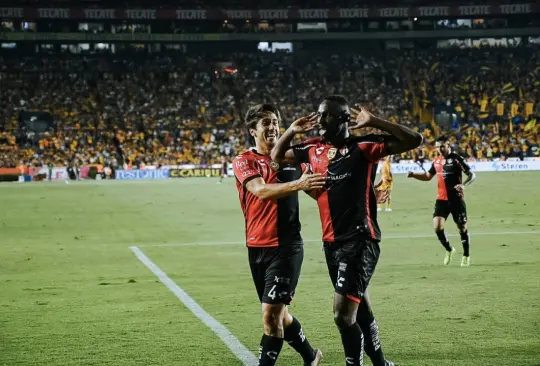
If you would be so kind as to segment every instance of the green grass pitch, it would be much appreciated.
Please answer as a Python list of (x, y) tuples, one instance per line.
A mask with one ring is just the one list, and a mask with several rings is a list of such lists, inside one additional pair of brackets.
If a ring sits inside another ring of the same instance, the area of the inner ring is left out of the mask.
[[(0, 185), (0, 365), (216, 365), (242, 365), (220, 339), (185, 307), (134, 255), (129, 247), (135, 245), (248, 348), (255, 354), (262, 334), (260, 308), (250, 276), (245, 245), (241, 244), (244, 224), (233, 179), (219, 186), (213, 178), (144, 182), (85, 182)], [(446, 228), (459, 252), (451, 266), (442, 266), (444, 251), (432, 231), (431, 217), (436, 191), (435, 182), (423, 183), (397, 176), (393, 197), (393, 212), (379, 214), (383, 235), (381, 259), (369, 290), (378, 320), (384, 349), (388, 357), (401, 365), (449, 366), (482, 365), (540, 366), (540, 172), (516, 173), (479, 173), (477, 182), (466, 190), (471, 236), (471, 268), (460, 268), (461, 248), (455, 225), (450, 221)], [(325, 352), (324, 366), (345, 364), (338, 332), (332, 323), (332, 292), (319, 242), (320, 226), (315, 202), (302, 195), (301, 212), (304, 239), (308, 239), (303, 270), (295, 300), (290, 310), (302, 323), (311, 343)], [(301, 359), (285, 345), (278, 365), (301, 365)], [(225, 245), (177, 245), (188, 243), (229, 243)]]

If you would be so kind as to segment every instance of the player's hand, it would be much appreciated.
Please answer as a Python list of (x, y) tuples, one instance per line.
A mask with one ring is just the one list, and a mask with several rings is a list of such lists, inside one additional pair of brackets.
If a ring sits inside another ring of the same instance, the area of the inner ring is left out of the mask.
[(324, 188), (326, 183), (326, 178), (322, 176), (323, 175), (318, 173), (316, 174), (311, 174), (306, 172), (298, 179), (297, 183), (300, 189), (300, 190), (307, 191)]
[(373, 115), (360, 105), (356, 104), (355, 107), (351, 108), (351, 121), (352, 125), (349, 126), (349, 130), (355, 130), (368, 127), (373, 117)]
[(307, 116), (302, 117), (296, 120), (291, 124), (290, 128), (296, 133), (305, 133), (310, 131), (315, 128), (318, 124), (318, 120), (319, 114), (315, 112)]
[(454, 187), (457, 192), (461, 195), (463, 195), (463, 192), (465, 188), (463, 184), (459, 184)]

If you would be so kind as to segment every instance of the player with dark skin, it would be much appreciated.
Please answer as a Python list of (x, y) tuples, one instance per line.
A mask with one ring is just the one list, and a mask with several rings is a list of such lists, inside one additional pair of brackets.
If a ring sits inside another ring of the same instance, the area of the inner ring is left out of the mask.
[[(316, 145), (318, 151), (330, 148), (329, 161), (335, 156), (336, 163), (328, 164), (324, 166), (330, 178), (331, 169), (346, 162), (351, 162), (353, 169), (365, 170), (369, 162), (362, 157), (355, 160), (357, 155), (352, 156), (352, 150), (358, 151), (357, 145), (362, 144), (361, 149), (371, 150), (374, 145), (380, 152), (368, 155), (373, 163), (387, 155), (398, 154), (415, 148), (421, 144), (422, 136), (406, 127), (388, 122), (374, 116), (362, 107), (350, 108), (344, 97), (335, 96), (326, 98), (320, 105), (317, 113), (294, 122), (279, 140), (272, 152), (272, 159), (279, 163), (290, 163), (299, 162), (298, 158), (299, 154), (295, 147), (291, 147), (291, 141), (296, 134), (309, 132), (318, 126), (321, 137), (321, 143)], [(366, 238), (370, 245), (375, 245), (372, 258), (368, 258), (369, 263), (360, 263), (364, 258), (346, 258), (339, 263), (341, 272), (345, 268), (369, 268), (366, 278), (361, 278), (357, 295), (339, 292), (344, 287), (339, 274), (335, 289), (333, 307), (335, 324), (340, 331), (345, 352), (347, 365), (362, 365), (363, 361), (361, 356), (364, 338), (366, 346), (365, 350), (375, 366), (389, 366), (395, 363), (384, 359), (378, 337), (378, 329), (372, 313), (367, 291), (368, 284), (378, 259), (378, 242), (373, 244)], [(350, 135), (349, 131), (364, 128), (375, 128), (388, 133), (389, 135), (376, 136), (380, 142), (362, 141)], [(339, 272), (327, 255), (327, 261), (331, 278), (334, 283), (333, 272)], [(361, 201), (353, 202), (346, 202), (350, 209), (345, 208), (345, 211), (351, 211), (362, 205)], [(313, 151), (309, 153), (316, 165), (324, 155)], [(357, 181), (350, 181), (346, 179), (338, 184), (348, 184), (353, 190)], [(368, 184), (366, 191), (375, 197), (373, 187)], [(343, 156), (338, 158), (336, 152), (338, 148)], [(352, 277), (360, 278), (363, 274), (355, 273)], [(346, 236), (350, 238), (354, 233), (347, 232)], [(297, 149), (311, 149), (309, 145)], [(342, 179), (335, 173), (333, 179)], [(337, 242), (327, 243), (322, 237), (326, 244), (334, 244), (341, 245)], [(362, 244), (359, 244), (358, 251), (362, 251)], [(347, 277), (344, 282), (348, 281), (351, 277)], [(321, 203), (319, 207), (322, 215)], [(346, 177), (352, 176), (345, 173)], [(349, 126), (351, 119), (353, 124)]]

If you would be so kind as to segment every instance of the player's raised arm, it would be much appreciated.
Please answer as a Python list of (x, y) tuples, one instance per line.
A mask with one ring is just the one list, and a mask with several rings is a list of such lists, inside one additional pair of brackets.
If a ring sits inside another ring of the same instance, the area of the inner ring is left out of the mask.
[(427, 172), (425, 171), (422, 173), (420, 173), (408, 172), (407, 177), (409, 178), (413, 178), (420, 181), (429, 181), (436, 175), (436, 171), (433, 163), (430, 168)]
[(354, 130), (367, 127), (374, 128), (384, 131), (390, 134), (391, 138), (386, 141), (386, 150), (384, 155), (399, 154), (413, 149), (421, 145), (423, 140), (422, 135), (404, 126), (383, 120), (371, 114), (371, 113), (357, 105), (356, 108), (351, 108), (351, 122), (356, 123), (348, 128)]
[(292, 123), (291, 125), (279, 139), (271, 152), (271, 159), (279, 164), (293, 164), (298, 162), (296, 156), (292, 147), (291, 148), (291, 143), (295, 135), (299, 133), (305, 133), (310, 131), (318, 124), (317, 120), (318, 116), (317, 113), (313, 113), (306, 117), (302, 117)]
[(416, 179), (420, 181), (430, 181), (433, 177), (434, 175), (429, 172), (420, 173), (408, 172), (408, 173), (407, 177)]

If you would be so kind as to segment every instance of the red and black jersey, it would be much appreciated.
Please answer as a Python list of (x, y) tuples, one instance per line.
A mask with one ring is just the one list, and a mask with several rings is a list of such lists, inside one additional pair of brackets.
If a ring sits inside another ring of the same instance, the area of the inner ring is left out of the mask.
[(324, 143), (320, 140), (311, 140), (293, 147), (297, 161), (309, 163), (313, 173), (320, 173), (327, 178), (326, 189), (317, 196), (324, 242), (344, 242), (361, 235), (366, 235), (376, 240), (380, 240), (380, 231), (377, 221), (377, 206), (374, 188), (374, 182), (376, 174), (378, 161), (388, 154), (386, 144), (388, 136), (378, 135), (368, 135), (370, 136), (348, 138), (344, 146), (339, 149)]
[(470, 172), (471, 168), (460, 155), (451, 152), (447, 157), (439, 156), (435, 158), (429, 171), (430, 175), (437, 176), (438, 188), (437, 200), (446, 200), (450, 201), (463, 199), (463, 196), (455, 189), (455, 185), (462, 184), (462, 173), (466, 173)]
[(242, 210), (245, 218), (246, 238), (247, 247), (274, 247), (280, 245), (293, 245), (302, 244), (298, 197), (296, 192), (286, 197), (275, 200), (262, 200), (254, 195), (246, 188), (246, 183), (255, 178), (262, 177), (266, 183), (281, 183), (288, 182), (298, 179), (302, 174), (302, 167), (298, 165), (286, 165), (280, 166), (268, 157), (260, 154), (253, 150), (249, 150), (236, 157), (233, 162), (233, 167)]

